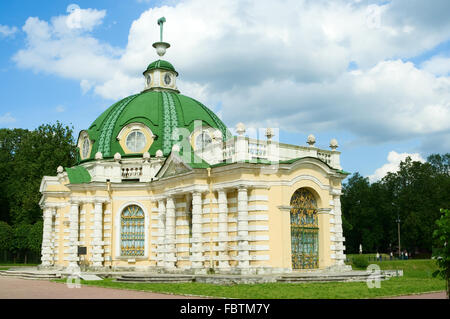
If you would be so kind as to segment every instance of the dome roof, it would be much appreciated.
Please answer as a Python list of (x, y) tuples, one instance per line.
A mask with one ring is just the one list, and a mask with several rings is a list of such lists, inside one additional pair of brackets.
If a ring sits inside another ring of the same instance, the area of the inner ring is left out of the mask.
[[(144, 92), (124, 98), (110, 107), (97, 118), (87, 130), (87, 134), (92, 145), (89, 157), (82, 161), (94, 160), (96, 152), (101, 152), (104, 158), (113, 158), (117, 152), (123, 156), (140, 156), (144, 153), (126, 154), (121, 145), (118, 136), (122, 129), (130, 123), (140, 123), (149, 128), (155, 137), (153, 142), (148, 150), (151, 156), (155, 156), (158, 150), (162, 150), (165, 157), (171, 152), (173, 145), (178, 142), (171, 139), (174, 128), (186, 128), (192, 133), (194, 129), (194, 121), (201, 120), (203, 126), (208, 126), (220, 130), (224, 140), (231, 135), (224, 123), (210, 110), (199, 102), (189, 97), (170, 91), (144, 91)], [(149, 67), (159, 61), (155, 61)], [(160, 64), (165, 61), (159, 60)], [(169, 66), (174, 67), (167, 62)]]
[(162, 69), (172, 71), (176, 73), (178, 76), (178, 73), (170, 62), (163, 60), (159, 60), (155, 61), (150, 64), (149, 65), (144, 73), (151, 70), (156, 69)]

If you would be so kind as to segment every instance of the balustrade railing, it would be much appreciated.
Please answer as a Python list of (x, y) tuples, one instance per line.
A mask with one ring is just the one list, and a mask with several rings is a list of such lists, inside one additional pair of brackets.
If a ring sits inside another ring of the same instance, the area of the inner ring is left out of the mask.
[(139, 178), (142, 174), (142, 167), (122, 167), (122, 178), (125, 179), (134, 179)]

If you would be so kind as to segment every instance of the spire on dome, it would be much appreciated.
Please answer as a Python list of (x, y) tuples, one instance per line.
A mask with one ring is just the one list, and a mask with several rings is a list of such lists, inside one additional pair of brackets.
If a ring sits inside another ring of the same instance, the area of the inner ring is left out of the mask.
[(153, 47), (156, 49), (157, 53), (159, 56), (163, 56), (166, 52), (166, 48), (167, 50), (170, 46), (170, 44), (166, 42), (163, 42), (163, 25), (166, 21), (165, 17), (161, 17), (157, 22), (160, 27), (160, 41), (158, 42), (153, 43)]

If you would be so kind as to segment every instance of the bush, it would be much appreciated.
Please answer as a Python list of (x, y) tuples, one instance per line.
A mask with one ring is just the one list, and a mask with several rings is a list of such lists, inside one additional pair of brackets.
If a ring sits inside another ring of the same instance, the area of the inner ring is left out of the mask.
[(355, 268), (364, 269), (368, 267), (369, 263), (367, 257), (363, 256), (354, 256), (352, 259), (352, 263)]

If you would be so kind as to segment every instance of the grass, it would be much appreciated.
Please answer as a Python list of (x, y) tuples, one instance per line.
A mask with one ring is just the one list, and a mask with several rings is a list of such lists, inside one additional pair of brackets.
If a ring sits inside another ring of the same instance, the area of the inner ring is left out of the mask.
[(431, 260), (414, 260), (402, 261), (379, 262), (380, 269), (401, 269), (405, 272), (403, 277), (395, 277), (381, 283), (381, 288), (368, 289), (366, 282), (311, 283), (305, 284), (271, 283), (263, 284), (246, 284), (227, 286), (198, 283), (166, 284), (116, 282), (110, 278), (100, 281), (80, 281), (85, 285), (113, 288), (146, 291), (184, 295), (188, 295), (248, 299), (341, 299), (352, 299), (385, 297), (446, 290), (444, 280), (433, 278), (431, 274), (436, 268), (435, 262)]

